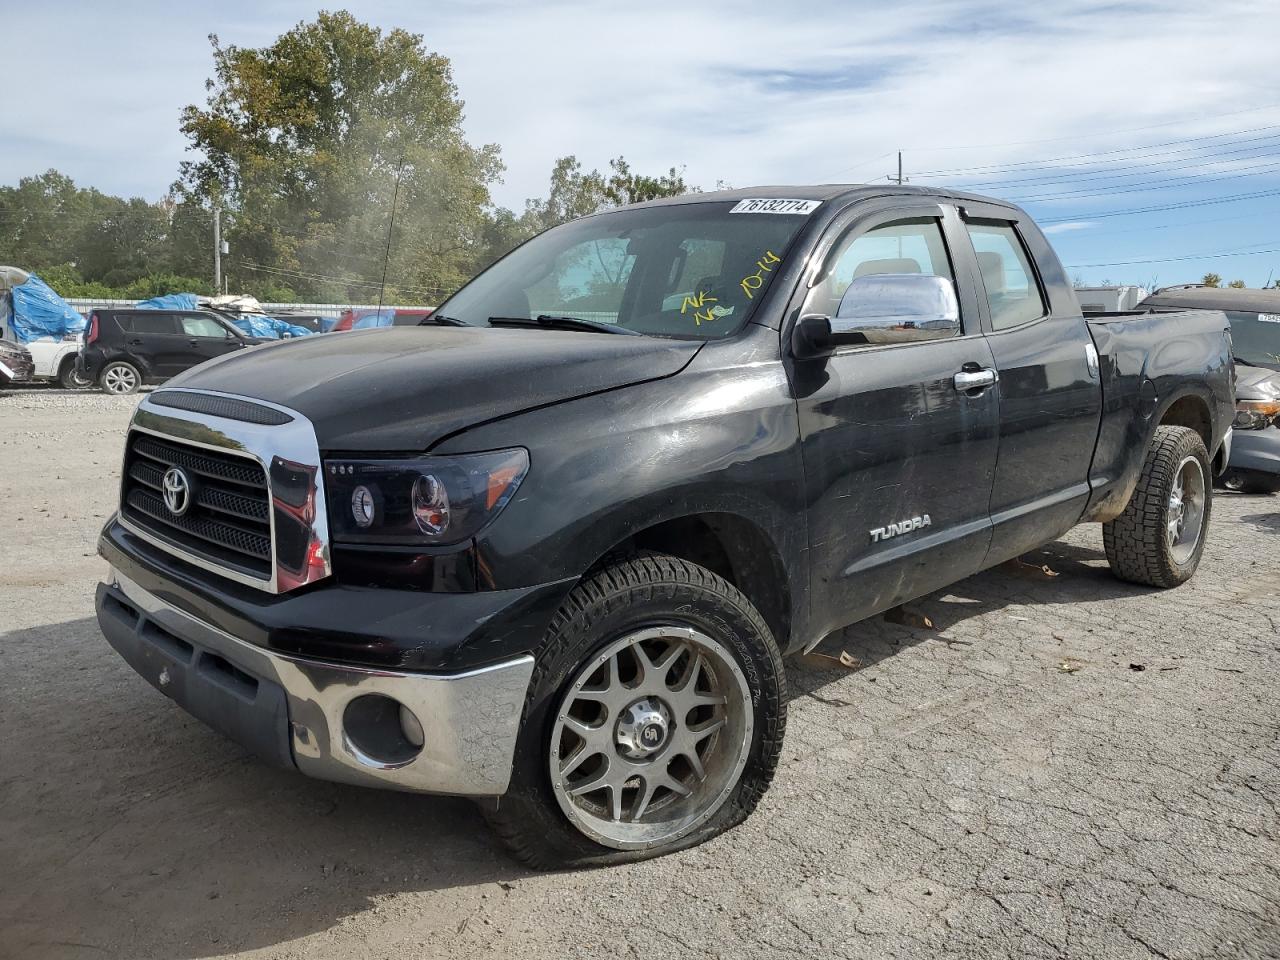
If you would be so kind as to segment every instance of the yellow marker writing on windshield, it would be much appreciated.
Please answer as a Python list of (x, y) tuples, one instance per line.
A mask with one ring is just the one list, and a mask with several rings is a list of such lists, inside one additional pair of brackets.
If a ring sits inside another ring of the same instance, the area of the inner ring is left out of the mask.
[(764, 274), (773, 272), (773, 265), (780, 262), (780, 258), (771, 251), (766, 251), (762, 257), (756, 261), (757, 271), (743, 278), (740, 285), (748, 299), (754, 299), (754, 293), (764, 286)]

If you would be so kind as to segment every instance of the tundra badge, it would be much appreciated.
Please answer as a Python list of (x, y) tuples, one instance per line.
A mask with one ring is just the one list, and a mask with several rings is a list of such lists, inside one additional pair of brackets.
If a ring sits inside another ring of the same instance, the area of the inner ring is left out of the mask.
[(872, 542), (886, 540), (904, 533), (922, 529), (931, 525), (931, 518), (927, 513), (923, 515), (888, 524), (882, 527), (869, 530)]

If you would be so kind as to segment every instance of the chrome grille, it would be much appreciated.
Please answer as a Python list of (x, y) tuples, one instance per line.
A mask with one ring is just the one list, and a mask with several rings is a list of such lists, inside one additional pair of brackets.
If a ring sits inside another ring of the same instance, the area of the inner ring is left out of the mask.
[[(233, 454), (188, 445), (179, 441), (160, 438), (134, 430), (127, 441), (121, 509), (128, 522), (186, 552), (266, 581), (272, 576), (270, 500), (266, 473), (259, 462)], [(164, 472), (175, 466), (181, 468), (191, 480), (191, 505), (179, 516), (167, 507), (163, 495)]]

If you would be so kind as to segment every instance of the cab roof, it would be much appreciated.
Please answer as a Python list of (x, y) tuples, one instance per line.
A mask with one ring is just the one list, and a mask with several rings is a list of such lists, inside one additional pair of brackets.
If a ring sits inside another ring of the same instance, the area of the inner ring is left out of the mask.
[(887, 184), (821, 184), (817, 185), (760, 185), (740, 188), (684, 194), (629, 205), (621, 209), (629, 209), (694, 203), (729, 202), (755, 198), (787, 198), (824, 201), (837, 199), (847, 201), (865, 198), (899, 195), (905, 197), (931, 197), (973, 201), (1013, 207), (1011, 203), (990, 197), (939, 187)]
[(1269, 313), (1280, 314), (1280, 290), (1199, 287), (1159, 290), (1145, 298), (1138, 307), (1162, 306), (1244, 312)]

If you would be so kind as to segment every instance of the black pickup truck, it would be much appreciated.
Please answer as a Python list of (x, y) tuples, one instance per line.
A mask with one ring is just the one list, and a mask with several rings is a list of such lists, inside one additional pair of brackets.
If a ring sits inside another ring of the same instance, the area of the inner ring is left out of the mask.
[(1023, 210), (981, 197), (907, 187), (818, 186), (707, 193), (604, 212), (550, 230), (517, 249), (452, 296), (422, 326), (301, 339), (206, 363), (142, 400), (126, 439), (120, 506), (99, 539), (110, 570), (96, 597), (105, 637), (142, 676), (193, 714), (277, 765), (348, 783), (476, 797), (517, 856), (537, 866), (618, 862), (691, 846), (745, 819), (767, 788), (782, 746), (787, 696), (782, 656), (811, 648), (833, 631), (1026, 552), (1085, 522), (1099, 522), (1114, 573), (1133, 582), (1173, 588), (1195, 573), (1210, 519), (1213, 475), (1226, 463), (1233, 412), (1232, 348), (1225, 315), (1209, 310), (1085, 320), (1055, 253)]

